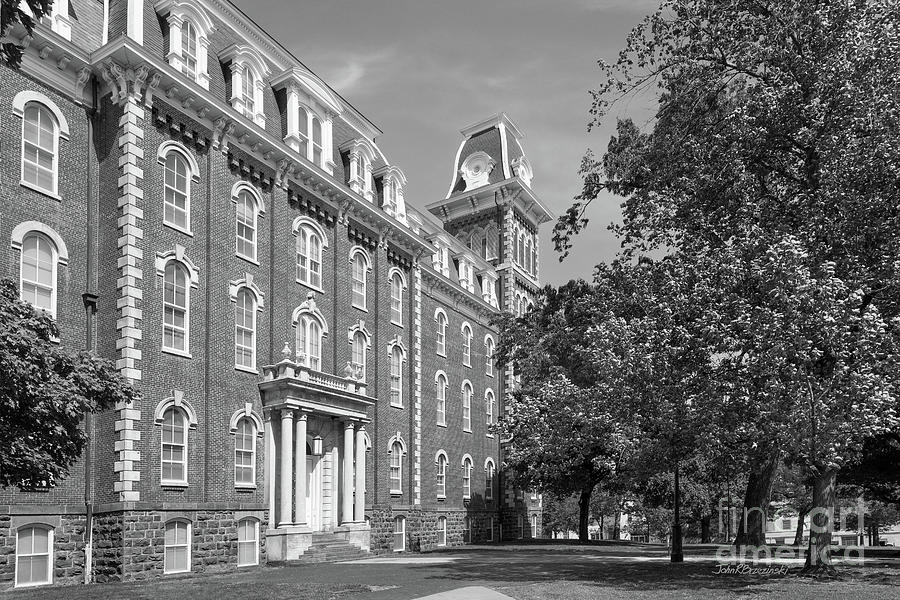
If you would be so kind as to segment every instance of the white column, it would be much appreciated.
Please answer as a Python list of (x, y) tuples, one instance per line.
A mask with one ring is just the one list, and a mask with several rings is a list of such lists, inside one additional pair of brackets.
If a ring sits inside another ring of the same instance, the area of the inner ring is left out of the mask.
[(307, 465), (306, 454), (307, 420), (307, 415), (304, 413), (300, 413), (295, 421), (296, 427), (295, 452), (295, 456), (297, 463), (295, 470), (295, 505), (296, 509), (294, 518), (295, 524), (300, 525), (306, 524), (306, 484), (307, 474), (306, 469)]
[(280, 483), (281, 487), (280, 500), (280, 512), (279, 527), (292, 525), (292, 517), (293, 467), (292, 463), (293, 453), (293, 410), (283, 409), (281, 413), (281, 450)]
[(333, 160), (333, 123), (334, 115), (329, 111), (324, 119), (322, 131), (323, 138), (322, 142), (323, 146), (323, 152), (325, 156), (325, 169), (330, 175), (334, 175), (334, 170), (336, 166)]
[(169, 32), (169, 50), (166, 58), (171, 66), (180, 72), (183, 66), (182, 59), (182, 26), (183, 22), (181, 18), (171, 14), (168, 16)]
[(286, 134), (284, 141), (290, 148), (296, 152), (300, 152), (299, 127), (299, 91), (296, 85), (291, 84), (287, 89), (286, 124)]
[(366, 451), (365, 436), (365, 429), (364, 425), (360, 425), (356, 431), (356, 458), (355, 481), (355, 489), (354, 520), (361, 523), (365, 521), (364, 509), (365, 509)]
[(342, 506), (341, 523), (349, 523), (353, 521), (353, 447), (354, 423), (347, 420), (344, 424), (343, 472), (342, 501)]
[(144, 13), (144, 4), (143, 0), (127, 0), (127, 20), (126, 35), (139, 44), (143, 45)]
[(276, 448), (274, 436), (274, 416), (272, 411), (266, 411), (265, 434), (265, 492), (269, 513), (268, 524), (268, 528), (273, 529), (277, 528), (276, 515), (275, 482), (275, 468)]
[(204, 88), (208, 90), (210, 81), (208, 66), (208, 53), (209, 41), (206, 35), (201, 35), (198, 40), (197, 73), (197, 82)]
[(231, 73), (232, 77), (231, 82), (231, 95), (230, 102), (233, 108), (239, 112), (244, 113), (244, 108), (242, 95), (243, 83), (243, 65), (234, 59), (231, 64)]

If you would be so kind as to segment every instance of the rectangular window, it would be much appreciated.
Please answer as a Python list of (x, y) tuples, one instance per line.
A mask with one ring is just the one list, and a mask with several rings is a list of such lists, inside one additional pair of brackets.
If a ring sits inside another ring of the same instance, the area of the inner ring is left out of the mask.
[(352, 305), (357, 308), (366, 309), (366, 275), (367, 265), (361, 254), (356, 254), (353, 259), (352, 264)]
[(186, 457), (187, 435), (184, 416), (179, 409), (170, 408), (165, 411), (163, 418), (161, 440), (161, 479), (163, 484), (170, 483), (181, 484), (186, 483)]
[(405, 550), (405, 519), (402, 517), (397, 517), (394, 522), (393, 550), (396, 552), (401, 552)]
[(447, 528), (446, 524), (447, 522), (445, 517), (440, 517), (438, 520), (438, 533), (437, 546), (446, 546), (446, 542)]
[(247, 418), (244, 418), (239, 421), (236, 433), (235, 442), (235, 485), (239, 487), (251, 487), (255, 485), (255, 428)]
[(391, 381), (390, 401), (393, 406), (402, 407), (403, 403), (402, 398), (402, 355), (399, 347), (394, 346), (391, 355), (390, 373)]
[(442, 377), (439, 377), (436, 386), (436, 403), (437, 425), (442, 426), (446, 426), (446, 384)]
[(403, 292), (402, 281), (399, 275), (395, 274), (391, 279), (391, 321), (397, 325), (402, 325), (403, 321), (402, 308), (402, 294)]
[(485, 541), (489, 542), (493, 542), (494, 528), (494, 518), (489, 516), (488, 521), (488, 527), (486, 533), (486, 539)]
[(255, 114), (255, 78), (253, 72), (249, 67), (245, 67), (243, 71), (242, 84), (242, 100), (244, 107), (246, 116), (253, 118)]
[(177, 573), (190, 571), (190, 524), (182, 521), (174, 521), (167, 524), (165, 529), (164, 562), (164, 573)]
[(251, 369), (255, 369), (255, 321), (256, 303), (248, 290), (244, 289), (238, 293), (235, 308), (235, 366)]
[(242, 192), (236, 204), (236, 254), (241, 257), (245, 258), (252, 261), (256, 261), (256, 208), (255, 201), (251, 199), (246, 192)]
[(391, 454), (390, 465), (390, 492), (393, 494), (402, 494), (401, 481), (401, 452), (398, 446), (395, 447)]
[(258, 564), (258, 522), (251, 519), (244, 519), (238, 523), (238, 566), (249, 566)]
[(472, 467), (467, 458), (463, 468), (463, 498), (468, 500), (471, 496), (471, 473)]
[(52, 582), (51, 558), (53, 542), (53, 532), (49, 528), (29, 526), (18, 530), (16, 546), (16, 565), (15, 586), (20, 587), (47, 584)]
[(467, 432), (471, 432), (471, 390), (468, 388), (464, 388), (463, 395), (463, 430)]

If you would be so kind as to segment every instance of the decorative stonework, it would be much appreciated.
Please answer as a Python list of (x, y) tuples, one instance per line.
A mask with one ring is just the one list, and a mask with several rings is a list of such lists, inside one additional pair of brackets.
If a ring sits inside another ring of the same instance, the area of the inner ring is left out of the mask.
[(463, 178), (466, 184), (465, 190), (468, 191), (489, 184), (489, 176), (497, 162), (483, 151), (477, 151), (466, 158), (463, 162), (459, 171)]
[(413, 406), (414, 410), (414, 435), (413, 439), (414, 459), (413, 504), (419, 506), (421, 501), (422, 461), (421, 453), (422, 445), (422, 304), (421, 293), (422, 285), (421, 268), (417, 260), (413, 268), (414, 304), (413, 330), (414, 334), (413, 351), (414, 386)]

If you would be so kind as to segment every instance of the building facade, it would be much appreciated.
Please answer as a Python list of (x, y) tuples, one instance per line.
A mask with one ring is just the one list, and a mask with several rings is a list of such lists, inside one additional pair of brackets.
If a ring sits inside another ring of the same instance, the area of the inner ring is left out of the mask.
[(515, 125), (502, 113), (463, 130), (447, 196), (418, 211), (404, 199), (405, 174), (376, 145), (382, 131), (226, 0), (55, 0), (52, 12), (29, 38), (21, 27), (8, 33), (26, 48), (20, 70), (0, 69), (0, 241), (0, 275), (17, 280), (23, 298), (58, 319), (61, 345), (107, 356), (141, 393), (141, 400), (85, 419), (90, 447), (66, 480), (0, 491), (0, 586), (123, 580), (304, 559), (324, 540), (375, 553), (534, 537), (540, 530), (540, 497), (529, 491), (513, 490), (503, 482), (501, 441), (490, 431), (514, 382), (512, 371), (499, 369), (492, 360), (498, 334), (490, 319), (500, 310), (523, 311), (539, 286), (538, 228), (552, 217), (531, 189), (532, 170)]

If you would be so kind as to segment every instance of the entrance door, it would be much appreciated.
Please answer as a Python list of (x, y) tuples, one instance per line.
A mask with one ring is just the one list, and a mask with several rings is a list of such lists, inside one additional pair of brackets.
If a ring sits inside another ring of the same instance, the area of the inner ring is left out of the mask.
[(307, 496), (306, 501), (306, 522), (309, 528), (315, 531), (321, 530), (321, 474), (320, 469), (321, 457), (315, 456), (307, 456), (306, 472), (307, 476), (306, 489)]

